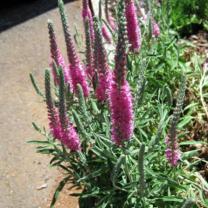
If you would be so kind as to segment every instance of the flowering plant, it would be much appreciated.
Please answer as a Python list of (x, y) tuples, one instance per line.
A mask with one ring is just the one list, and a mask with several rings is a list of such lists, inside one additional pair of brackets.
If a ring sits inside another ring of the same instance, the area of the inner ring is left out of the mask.
[[(207, 185), (203, 179), (198, 173), (189, 168), (190, 164), (188, 160), (191, 156), (188, 152), (184, 153), (180, 150), (178, 129), (178, 122), (183, 128), (184, 116), (180, 118), (183, 107), (186, 85), (184, 68), (185, 64), (178, 50), (175, 38), (167, 34), (165, 26), (161, 24), (162, 34), (159, 25), (153, 17), (151, 4), (147, 4), (149, 11), (144, 23), (137, 17), (141, 7), (133, 0), (120, 0), (114, 12), (109, 10), (109, 2), (105, 1), (105, 7), (106, 21), (99, 17), (93, 16), (87, 0), (83, 0), (83, 9), (82, 14), (85, 31), (86, 53), (86, 60), (82, 63), (76, 51), (76, 47), (70, 31), (70, 27), (62, 0), (58, 0), (58, 4), (65, 38), (69, 65), (66, 64), (58, 47), (53, 22), (48, 20), (49, 33), (51, 52), (51, 58), (50, 69), (45, 70), (45, 94), (41, 92), (31, 74), (31, 80), (38, 94), (42, 96), (48, 109), (49, 131), (41, 128), (34, 124), (35, 129), (45, 137), (44, 141), (30, 141), (38, 144), (37, 151), (44, 154), (52, 155), (50, 165), (59, 167), (64, 170), (65, 178), (60, 182), (50, 206), (54, 207), (58, 194), (66, 183), (70, 182), (82, 189), (81, 193), (71, 194), (80, 198), (80, 207), (149, 207), (177, 207), (206, 206), (205, 192)], [(173, 93), (179, 88), (176, 104), (174, 109), (174, 98)], [(110, 35), (106, 39), (106, 30)], [(110, 58), (113, 53), (114, 59)], [(112, 47), (108, 47), (109, 42)]]

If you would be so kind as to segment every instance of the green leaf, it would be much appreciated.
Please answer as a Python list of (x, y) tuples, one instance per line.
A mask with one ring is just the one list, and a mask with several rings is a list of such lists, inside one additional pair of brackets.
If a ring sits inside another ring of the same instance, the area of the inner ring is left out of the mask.
[(181, 208), (192, 208), (194, 204), (194, 201), (191, 199), (187, 199), (184, 203)]
[(188, 151), (184, 153), (183, 152), (182, 159), (187, 159), (192, 157), (195, 156), (199, 155), (199, 150), (190, 150), (192, 151)]
[(37, 94), (44, 98), (44, 96), (42, 92), (41, 93), (40, 89), (37, 84), (35, 79), (31, 73), (30, 74), (30, 79), (33, 86)]
[(183, 141), (185, 142), (180, 142), (180, 146), (193, 145), (203, 144), (201, 145), (206, 144), (206, 142), (200, 141)]
[(43, 144), (41, 145), (46, 144), (44, 145), (51, 144), (47, 141), (44, 141), (34, 140), (29, 140), (31, 141), (27, 141), (27, 143), (38, 144)]
[(78, 93), (79, 107), (84, 116), (86, 120), (89, 120), (89, 117), (87, 113), (87, 109), (84, 96), (83, 91), (83, 90), (80, 84), (77, 85)]
[(39, 126), (38, 127), (36, 123), (32, 122), (32, 125), (34, 129), (40, 133), (42, 133), (42, 131), (40, 127)]
[(178, 128), (181, 129), (185, 126), (190, 123), (190, 121), (194, 118), (192, 116), (188, 116), (188, 115), (184, 117), (183, 118), (178, 124)]
[(161, 198), (164, 202), (183, 202), (183, 199), (179, 198), (178, 198), (175, 196), (165, 196)]
[(60, 192), (61, 192), (68, 181), (70, 177), (71, 176), (68, 176), (66, 177), (61, 181), (56, 189), (56, 190), (53, 196), (52, 201), (50, 205), (50, 208), (56, 208), (54, 206), (59, 196)]
[(121, 155), (118, 159), (114, 167), (112, 174), (112, 180), (113, 186), (117, 189), (121, 189), (116, 185), (118, 176), (120, 172), (119, 172), (122, 165), (123, 163), (124, 165), (125, 159), (125, 155)]

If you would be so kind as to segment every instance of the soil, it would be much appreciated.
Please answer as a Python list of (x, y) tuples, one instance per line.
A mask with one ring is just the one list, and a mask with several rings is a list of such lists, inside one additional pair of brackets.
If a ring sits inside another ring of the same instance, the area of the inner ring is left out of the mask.
[[(46, 110), (43, 102), (35, 93), (29, 78), (29, 72), (33, 73), (43, 90), (43, 82), (44, 68), (48, 67), (49, 57), (49, 46), (47, 26), (47, 19), (51, 19), (54, 21), (56, 30), (61, 48), (65, 52), (64, 41), (60, 20), (57, 8), (25, 21), (20, 24), (11, 27), (0, 33), (0, 69), (1, 73), (0, 80), (0, 159), (0, 208), (45, 208), (49, 202), (55, 189), (60, 177), (58, 171), (49, 167), (48, 164), (50, 158), (44, 155), (37, 154), (35, 151), (35, 146), (26, 142), (32, 139), (38, 139), (41, 137), (33, 129), (31, 124), (34, 120), (37, 124), (47, 126)], [(82, 25), (80, 15), (80, 1), (68, 3), (66, 7), (70, 21), (73, 27), (76, 22), (78, 29)], [(56, 208), (78, 208), (77, 200), (68, 196), (68, 191), (61, 194), (61, 201), (58, 202)], [(18, 15), (24, 14), (24, 10), (16, 11)]]
[[(204, 61), (203, 62), (201, 66), (201, 67), (204, 71), (204, 65), (208, 63), (208, 33), (205, 31), (201, 30), (199, 32), (188, 37), (188, 39), (192, 44), (194, 46), (187, 48), (187, 49), (184, 55), (184, 57), (187, 62), (191, 62), (191, 58), (195, 53), (201, 57), (202, 57)], [(195, 119), (195, 120), (188, 129), (189, 133), (186, 137), (185, 140), (194, 140), (196, 141), (201, 140), (205, 142), (207, 142), (208, 134), (207, 135), (208, 129), (207, 120), (208, 118), (204, 115), (201, 119)], [(205, 145), (192, 145), (188, 147), (187, 147), (185, 151), (197, 149), (199, 150), (199, 156), (203, 161), (200, 162), (197, 166), (197, 171), (206, 179), (204, 180), (208, 180), (208, 166), (206, 162), (204, 161), (208, 161), (208, 144), (203, 144)], [(197, 103), (199, 99), (198, 96), (198, 92), (190, 91), (189, 90), (187, 96), (187, 100), (188, 104), (189, 102), (195, 100)], [(204, 110), (202, 108), (202, 113), (205, 114)], [(199, 118), (199, 115), (194, 115), (197, 117)], [(195, 112), (198, 114), (201, 112)], [(207, 103), (207, 100), (204, 101)], [(190, 65), (193, 67), (195, 66)]]

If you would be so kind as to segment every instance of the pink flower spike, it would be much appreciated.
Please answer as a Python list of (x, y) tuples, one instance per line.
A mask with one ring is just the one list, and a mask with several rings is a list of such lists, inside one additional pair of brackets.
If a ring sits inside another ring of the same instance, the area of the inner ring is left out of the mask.
[(89, 22), (90, 34), (92, 42), (94, 41), (94, 34), (93, 23), (93, 19), (91, 11), (89, 7), (89, 0), (83, 0), (82, 14), (84, 25), (85, 23), (85, 21), (88, 20)]
[(62, 136), (62, 132), (60, 123), (58, 115), (54, 107), (53, 109), (54, 114), (53, 117), (54, 115), (54, 120), (51, 120), (53, 119), (49, 116), (51, 115), (48, 115), (49, 123), (49, 125), (51, 133), (55, 139), (57, 139), (61, 141)]
[(134, 2), (134, 0), (125, 0), (126, 6), (126, 11), (125, 11), (127, 22), (127, 27), (129, 43), (131, 44), (131, 48), (130, 49), (134, 52), (139, 52), (139, 51), (141, 47), (141, 31), (139, 25), (139, 24), (136, 13), (136, 8)]
[[(180, 161), (181, 156), (180, 149), (179, 151), (178, 145), (175, 137), (174, 141), (172, 141), (171, 140), (169, 136), (166, 137), (166, 138), (166, 142), (165, 140), (167, 147), (166, 151), (165, 149), (165, 154), (168, 161), (172, 166), (177, 166), (179, 159)], [(171, 143), (173, 142), (173, 144)]]
[(83, 23), (85, 23), (84, 27), (85, 25), (85, 38), (86, 48), (85, 52), (86, 58), (86, 69), (85, 69), (87, 76), (91, 81), (94, 74), (94, 70), (93, 65), (94, 61), (93, 50), (93, 45), (90, 35), (89, 21), (90, 20), (86, 19), (87, 20)]
[(107, 0), (105, 0), (105, 8), (104, 12), (105, 10), (105, 15), (108, 23), (109, 23), (110, 26), (113, 31), (116, 30), (116, 24), (114, 18), (112, 16), (110, 11), (109, 10), (109, 1)]
[(108, 68), (105, 73), (99, 73), (98, 78), (98, 85), (96, 89), (96, 98), (100, 101), (102, 102), (108, 99), (109, 95), (109, 91), (111, 83), (112, 75), (111, 71)]
[(103, 24), (102, 29), (102, 34), (105, 39), (108, 43), (111, 43), (111, 37), (112, 39), (111, 35), (108, 30), (105, 24), (104, 26)]
[[(63, 70), (65, 83), (69, 83), (67, 84), (71, 85), (71, 81), (69, 75), (68, 69), (66, 65), (65, 64), (64, 58), (63, 57), (59, 49), (57, 49), (55, 62), (57, 66), (57, 67), (61, 67), (62, 69)], [(56, 77), (56, 84), (58, 81), (58, 79), (55, 74), (56, 69), (53, 67), (55, 67), (53, 63), (53, 61), (50, 65), (52, 69), (52, 71), (54, 78), (54, 82)]]
[(125, 81), (123, 85), (118, 88), (118, 85), (114, 82), (113, 81), (111, 86), (110, 93), (110, 109), (111, 113), (112, 131), (112, 140), (118, 145), (122, 145), (123, 141), (128, 141), (131, 137), (133, 133), (133, 110), (132, 97), (129, 86), (127, 81)]
[(73, 92), (76, 93), (77, 93), (77, 84), (80, 84), (83, 90), (84, 96), (87, 97), (88, 97), (89, 93), (89, 89), (88, 84), (86, 80), (86, 75), (84, 69), (83, 71), (83, 67), (80, 63), (79, 65), (72, 66), (72, 65), (69, 66), (69, 70), (70, 76), (72, 80), (72, 84)]
[(49, 125), (50, 131), (54, 138), (60, 140), (62, 137), (61, 130), (61, 126), (58, 114), (57, 113), (56, 108), (54, 106), (51, 93), (51, 87), (50, 74), (49, 70), (46, 70), (45, 73), (45, 87), (46, 103), (48, 115)]
[(63, 130), (62, 143), (68, 147), (71, 151), (79, 151), (80, 149), (80, 142), (79, 137), (73, 125), (69, 123), (68, 124), (67, 128)]
[(154, 19), (152, 22), (152, 36), (156, 38), (159, 37), (160, 33), (160, 29), (158, 23), (154, 22), (156, 21)]
[[(49, 35), (50, 45), (51, 57), (52, 61), (51, 62), (55, 61), (55, 65), (56, 63), (57, 67), (61, 67), (64, 73), (64, 78), (66, 83), (69, 83), (69, 79), (68, 70), (65, 64), (64, 59), (62, 55), (60, 50), (57, 45), (56, 37), (54, 29), (53, 22), (50, 20), (48, 20), (48, 25)], [(54, 79), (54, 82), (57, 86), (59, 84), (58, 81), (58, 79), (55, 68), (53, 63), (51, 63), (50, 66), (51, 67)]]

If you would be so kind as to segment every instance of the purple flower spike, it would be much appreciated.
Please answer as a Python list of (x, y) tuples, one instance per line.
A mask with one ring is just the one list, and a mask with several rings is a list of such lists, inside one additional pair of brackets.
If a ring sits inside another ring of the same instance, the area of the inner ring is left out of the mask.
[(126, 74), (127, 72), (126, 67), (127, 63), (126, 50), (127, 45), (126, 42), (126, 25), (125, 16), (123, 15), (124, 9), (124, 2), (120, 0), (119, 4), (118, 15), (118, 41), (116, 50), (115, 61), (115, 69), (113, 73), (109, 96), (109, 100), (111, 116), (111, 128), (112, 140), (118, 145), (122, 145), (123, 141), (129, 141), (133, 133), (133, 110), (132, 97), (129, 85), (126, 79)]
[(83, 71), (83, 66), (80, 64), (75, 66), (71, 65), (69, 67), (69, 72), (72, 79), (72, 84), (73, 92), (76, 93), (77, 93), (77, 86), (79, 83), (82, 87), (84, 95), (86, 98), (89, 94), (89, 89), (88, 84), (86, 80), (86, 75), (84, 69)]
[[(166, 142), (165, 140), (167, 147), (167, 148), (165, 152), (166, 157), (169, 162), (172, 166), (176, 166), (181, 157), (181, 155), (180, 151), (178, 147), (177, 141), (175, 138), (172, 142), (169, 136), (167, 136), (166, 138)], [(173, 141), (173, 145), (172, 143)]]
[(122, 145), (123, 140), (124, 141), (128, 141), (131, 137), (133, 132), (133, 111), (132, 98), (130, 90), (130, 88), (127, 81), (125, 81), (125, 82), (119, 89), (116, 83), (111, 84), (110, 97), (110, 106), (111, 112), (112, 132), (112, 140), (118, 145)]
[(129, 43), (131, 44), (131, 48), (130, 49), (134, 52), (139, 52), (141, 47), (141, 31), (139, 25), (138, 19), (137, 18), (136, 9), (135, 5), (134, 0), (125, 0), (126, 6), (126, 11), (125, 11), (127, 23), (127, 27)]
[(154, 22), (156, 21), (154, 19), (152, 22), (152, 36), (156, 38), (159, 37), (160, 33), (160, 29), (158, 23)]
[(67, 128), (63, 130), (62, 143), (68, 147), (71, 151), (79, 151), (80, 149), (80, 142), (79, 137), (73, 125), (69, 123)]
[(70, 64), (69, 68), (69, 72), (72, 82), (72, 87), (74, 92), (77, 92), (77, 84), (80, 84), (83, 89), (84, 95), (87, 96), (89, 95), (89, 90), (87, 82), (87, 77), (82, 67), (77, 53), (75, 47), (74, 42), (70, 33), (68, 20), (67, 17), (64, 7), (63, 1), (62, 0), (58, 0), (58, 4), (61, 17), (62, 23), (65, 39), (67, 51), (68, 59)]
[(60, 140), (61, 142), (62, 136), (62, 132), (60, 123), (58, 115), (55, 109), (55, 108), (52, 109), (54, 118), (51, 118), (51, 117), (48, 112), (48, 116), (49, 122), (50, 131), (54, 138)]
[(87, 18), (84, 25), (85, 27), (85, 34), (86, 50), (85, 52), (86, 56), (86, 70), (85, 70), (87, 75), (90, 80), (92, 80), (92, 78), (94, 75), (94, 69), (93, 65), (94, 61), (93, 50), (93, 45), (92, 41), (90, 37), (90, 33), (89, 22), (88, 18)]
[(182, 77), (179, 90), (176, 106), (173, 112), (173, 115), (172, 115), (170, 128), (168, 134), (166, 138), (166, 149), (165, 154), (168, 161), (172, 166), (176, 166), (177, 165), (179, 160), (181, 157), (181, 156), (177, 140), (177, 124), (180, 118), (180, 116), (182, 109), (185, 96), (186, 84), (186, 80), (185, 76), (182, 76)]
[(91, 11), (89, 7), (89, 0), (83, 0), (82, 14), (84, 25), (86, 20), (90, 21), (89, 22), (89, 26), (90, 30), (91, 41), (94, 42), (94, 33), (93, 24), (93, 20)]
[(57, 139), (61, 140), (62, 136), (61, 124), (60, 123), (59, 117), (53, 103), (51, 92), (50, 75), (50, 73), (47, 69), (45, 72), (45, 88), (46, 102), (48, 115), (49, 125), (50, 131), (54, 138)]
[(111, 73), (108, 69), (105, 73), (100, 73), (98, 77), (98, 85), (96, 89), (96, 96), (99, 101), (103, 101), (107, 100), (109, 96), (109, 92), (112, 74)]
[(57, 45), (56, 37), (54, 29), (53, 22), (50, 20), (48, 20), (48, 27), (49, 33), (50, 45), (51, 57), (52, 61), (50, 65), (53, 74), (55, 86), (59, 84), (58, 77), (56, 73), (56, 69), (54, 67), (53, 60), (57, 66), (57, 67), (61, 67), (64, 73), (64, 76), (65, 82), (70, 84), (70, 81), (67, 66), (66, 68), (65, 62), (60, 50)]
[(108, 22), (110, 26), (113, 31), (116, 30), (116, 26), (115, 21), (111, 14), (109, 10), (109, 0), (105, 0), (105, 15)]
[(107, 59), (107, 55), (103, 42), (103, 38), (102, 36), (100, 24), (97, 18), (94, 18), (95, 39), (94, 52), (94, 58), (95, 56), (94, 63), (95, 68), (97, 71), (97, 76), (98, 80), (95, 92), (95, 94), (98, 100), (102, 102), (103, 101), (107, 100), (110, 86), (111, 78), (111, 74), (108, 63)]

